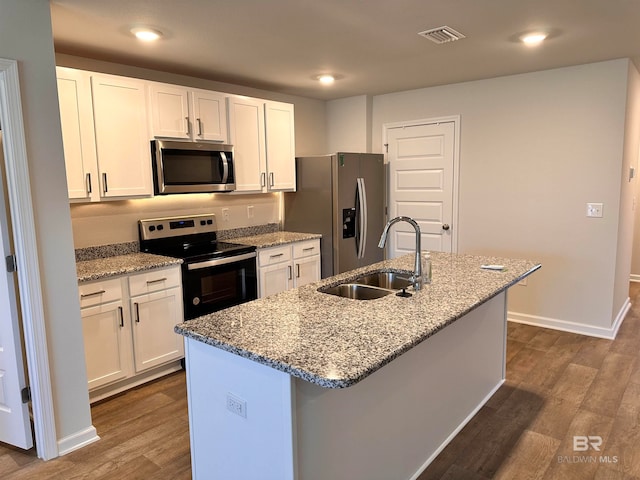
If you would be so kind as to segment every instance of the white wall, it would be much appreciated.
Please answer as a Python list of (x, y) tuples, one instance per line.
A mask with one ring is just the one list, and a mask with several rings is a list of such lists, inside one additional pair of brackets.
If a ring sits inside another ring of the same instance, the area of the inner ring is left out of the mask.
[(327, 151), (315, 153), (323, 154), (337, 152), (360, 152), (367, 153), (371, 152), (371, 125), (372, 97), (367, 95), (350, 97), (327, 102)]
[(56, 426), (58, 439), (82, 432), (91, 426), (77, 288), (77, 284), (65, 174), (58, 104), (49, 4), (45, 1), (0, 0), (0, 57), (18, 60), (23, 110), (36, 227), (46, 323)]
[[(461, 114), (459, 226), (459, 252), (490, 254), (534, 259), (542, 262), (543, 268), (529, 279), (528, 286), (511, 288), (509, 309), (534, 321), (545, 322), (557, 327), (585, 329), (597, 334), (606, 334), (612, 323), (613, 286), (616, 281), (616, 265), (624, 263), (626, 252), (617, 259), (619, 218), (628, 61), (623, 59), (606, 62), (384, 95), (373, 97), (373, 151), (382, 151), (382, 127), (385, 123)], [(603, 219), (585, 218), (586, 202), (604, 202)]]

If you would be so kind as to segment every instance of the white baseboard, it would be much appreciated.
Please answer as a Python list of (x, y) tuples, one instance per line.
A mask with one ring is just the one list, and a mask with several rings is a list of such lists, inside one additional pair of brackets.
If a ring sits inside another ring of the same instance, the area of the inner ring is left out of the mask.
[(507, 319), (513, 322), (574, 333), (595, 337), (609, 339), (615, 339), (618, 331), (627, 313), (631, 307), (630, 297), (623, 304), (613, 323), (610, 328), (606, 328), (551, 318), (525, 314), (509, 311), (507, 313)]
[(506, 381), (503, 379), (498, 383), (474, 409), (446, 439), (438, 448), (414, 474), (409, 480), (417, 480), (426, 469), (456, 436), (469, 422), (497, 391), (503, 384)]
[(100, 438), (97, 434), (96, 428), (92, 426), (84, 430), (73, 434), (58, 440), (58, 445), (59, 455), (62, 456), (99, 440)]
[(640, 282), (640, 274), (631, 274), (630, 277), (630, 281), (633, 282)]

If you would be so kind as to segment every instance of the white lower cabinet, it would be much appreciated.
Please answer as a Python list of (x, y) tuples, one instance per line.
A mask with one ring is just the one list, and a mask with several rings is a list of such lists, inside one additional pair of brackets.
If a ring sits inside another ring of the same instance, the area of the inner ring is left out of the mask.
[(174, 326), (183, 321), (182, 297), (180, 266), (151, 270), (143, 273), (84, 283), (79, 288), (89, 393), (98, 391), (99, 395), (91, 395), (92, 401), (103, 398), (178, 369), (180, 365), (173, 365), (169, 371), (163, 371), (163, 367), (184, 357), (183, 338), (174, 332)]
[(131, 332), (128, 322), (125, 322), (122, 301), (118, 301), (84, 308), (81, 315), (85, 342), (85, 351), (88, 385), (90, 390), (128, 377), (131, 372)]
[(259, 279), (258, 292), (260, 298), (264, 297), (320, 280), (320, 241), (314, 239), (280, 246), (258, 249), (258, 275)]
[(135, 371), (140, 372), (184, 356), (183, 338), (173, 332), (173, 327), (182, 321), (182, 297), (180, 288), (175, 287), (170, 289), (131, 298), (131, 309), (133, 316), (133, 339), (135, 366)]

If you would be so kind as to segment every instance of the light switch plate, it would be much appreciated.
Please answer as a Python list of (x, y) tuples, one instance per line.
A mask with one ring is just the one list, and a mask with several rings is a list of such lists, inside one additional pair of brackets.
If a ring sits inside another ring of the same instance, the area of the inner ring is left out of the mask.
[(599, 218), (603, 217), (603, 203), (587, 203), (587, 217), (592, 217)]

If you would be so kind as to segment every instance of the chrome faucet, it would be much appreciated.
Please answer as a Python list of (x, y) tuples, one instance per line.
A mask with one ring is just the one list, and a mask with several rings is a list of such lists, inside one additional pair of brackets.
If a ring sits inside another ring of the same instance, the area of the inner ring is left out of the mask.
[(404, 221), (412, 225), (415, 230), (416, 235), (415, 252), (415, 259), (414, 272), (413, 276), (409, 279), (413, 284), (415, 290), (420, 290), (423, 282), (423, 278), (420, 254), (421, 250), (421, 234), (419, 225), (416, 221), (409, 217), (403, 216), (399, 216), (388, 221), (384, 228), (378, 246), (380, 248), (384, 248), (390, 227), (397, 222)]

